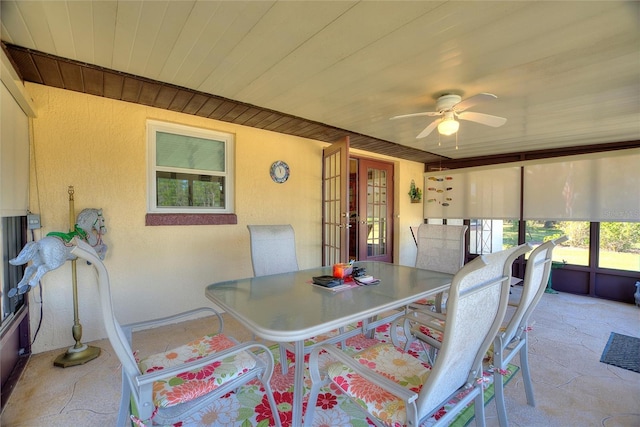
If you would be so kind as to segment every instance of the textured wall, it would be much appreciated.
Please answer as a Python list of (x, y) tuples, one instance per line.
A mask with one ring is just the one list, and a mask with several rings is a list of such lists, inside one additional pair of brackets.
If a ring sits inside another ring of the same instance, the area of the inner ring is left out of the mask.
[[(208, 304), (203, 288), (209, 283), (252, 275), (247, 224), (291, 223), (295, 229), (300, 268), (309, 268), (321, 263), (321, 159), (324, 143), (139, 105), (28, 83), (27, 88), (34, 100), (38, 115), (33, 121), (33, 137), (30, 186), (30, 210), (41, 214), (43, 229), (36, 231), (36, 240), (52, 231), (67, 231), (69, 225), (68, 186), (74, 185), (76, 213), (85, 208), (103, 208), (108, 232), (103, 238), (109, 247), (105, 263), (110, 273), (114, 306), (119, 320), (124, 323), (157, 317)], [(145, 227), (146, 201), (146, 133), (145, 122), (148, 118), (236, 133), (236, 201), (237, 225), (184, 226)], [(72, 345), (71, 327), (73, 323), (70, 263), (43, 278), (44, 322), (33, 348), (35, 353)], [(421, 182), (422, 164), (413, 162), (396, 162), (396, 210), (405, 214), (396, 224), (396, 262), (413, 264), (415, 252), (408, 226), (421, 223), (422, 205), (410, 205), (407, 193), (411, 179)], [(78, 262), (79, 303), (84, 343), (104, 337), (91, 268)], [(269, 178), (269, 166), (277, 159), (286, 161), (291, 169), (291, 178), (285, 184), (276, 184)], [(37, 326), (39, 295), (32, 291), (32, 332)]]

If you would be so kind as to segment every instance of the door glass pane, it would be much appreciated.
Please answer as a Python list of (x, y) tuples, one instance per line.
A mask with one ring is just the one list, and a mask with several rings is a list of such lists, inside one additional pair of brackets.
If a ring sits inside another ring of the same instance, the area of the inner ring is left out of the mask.
[(630, 271), (640, 271), (640, 223), (628, 222), (602, 222), (600, 228), (599, 267)]
[(349, 159), (349, 178), (348, 197), (349, 219), (348, 223), (349, 243), (349, 260), (357, 260), (359, 252), (359, 220), (358, 211), (359, 207), (358, 194), (358, 159)]
[(386, 185), (387, 178), (386, 171), (372, 168), (367, 168), (367, 256), (385, 255), (387, 246), (386, 213), (387, 196)]
[(324, 239), (325, 245), (324, 252), (324, 259), (327, 266), (335, 263), (340, 262), (340, 225), (341, 221), (340, 214), (340, 195), (341, 181), (339, 165), (340, 165), (340, 153), (338, 152), (325, 159), (325, 179), (324, 186), (325, 190), (324, 199), (325, 232)]

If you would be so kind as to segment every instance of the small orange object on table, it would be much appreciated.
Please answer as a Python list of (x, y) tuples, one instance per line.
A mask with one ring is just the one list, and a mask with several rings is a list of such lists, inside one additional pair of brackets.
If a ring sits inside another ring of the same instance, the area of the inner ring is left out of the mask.
[(344, 279), (352, 274), (353, 268), (352, 264), (344, 263), (333, 264), (333, 276), (337, 278)]

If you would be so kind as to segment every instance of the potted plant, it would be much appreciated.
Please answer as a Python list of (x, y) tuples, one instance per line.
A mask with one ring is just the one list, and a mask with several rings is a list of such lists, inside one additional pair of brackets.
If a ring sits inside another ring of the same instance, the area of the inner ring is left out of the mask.
[(411, 182), (409, 194), (411, 201), (411, 203), (418, 203), (421, 201), (422, 193), (421, 189), (417, 187), (416, 186), (414, 180), (411, 181)]

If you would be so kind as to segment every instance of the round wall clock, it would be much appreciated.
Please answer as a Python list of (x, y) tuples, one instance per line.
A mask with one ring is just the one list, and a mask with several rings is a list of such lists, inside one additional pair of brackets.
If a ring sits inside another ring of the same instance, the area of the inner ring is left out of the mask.
[(288, 164), (279, 160), (274, 162), (271, 166), (270, 171), (270, 175), (273, 181), (277, 183), (283, 183), (288, 180), (290, 173)]

